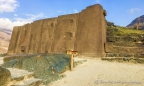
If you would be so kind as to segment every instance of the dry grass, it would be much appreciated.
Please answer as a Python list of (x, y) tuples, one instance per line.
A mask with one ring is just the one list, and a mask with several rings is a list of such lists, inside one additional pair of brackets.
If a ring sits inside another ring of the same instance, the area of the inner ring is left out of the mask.
[(129, 29), (125, 29), (121, 28), (117, 30), (119, 31), (115, 34), (127, 35), (130, 34), (144, 34), (144, 31), (142, 30)]
[(112, 29), (114, 31), (114, 35), (117, 36), (121, 36), (134, 35), (144, 35), (144, 30), (137, 30), (133, 28), (130, 28), (118, 26), (114, 27), (115, 26), (109, 26), (106, 28)]

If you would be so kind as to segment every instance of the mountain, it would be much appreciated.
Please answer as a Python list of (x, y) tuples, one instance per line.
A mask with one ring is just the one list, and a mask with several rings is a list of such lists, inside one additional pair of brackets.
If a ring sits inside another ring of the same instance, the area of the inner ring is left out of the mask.
[(5, 53), (6, 53), (8, 48), (10, 39), (11, 37), (12, 31), (8, 29), (0, 29), (0, 54)]
[(128, 25), (127, 26), (127, 27), (134, 28), (136, 24), (137, 25), (139, 26), (139, 29), (144, 29), (144, 15), (141, 16), (135, 19)]

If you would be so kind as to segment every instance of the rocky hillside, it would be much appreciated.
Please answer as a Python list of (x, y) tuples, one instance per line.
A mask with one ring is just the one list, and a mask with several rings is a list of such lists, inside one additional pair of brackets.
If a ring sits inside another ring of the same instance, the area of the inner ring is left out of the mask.
[(12, 31), (7, 29), (0, 29), (0, 54), (7, 52), (7, 51), (9, 44), (9, 43), (11, 36)]
[(128, 25), (126, 26), (129, 27), (134, 28), (136, 24), (137, 25), (139, 26), (139, 29), (144, 29), (144, 15), (141, 16), (135, 19)]

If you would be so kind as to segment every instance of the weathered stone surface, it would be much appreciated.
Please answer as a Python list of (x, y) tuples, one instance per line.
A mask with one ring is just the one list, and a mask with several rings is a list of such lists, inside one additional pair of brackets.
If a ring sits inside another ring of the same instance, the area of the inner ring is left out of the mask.
[(106, 53), (112, 53), (113, 51), (113, 42), (106, 42), (105, 45), (105, 49)]
[(57, 20), (56, 18), (52, 18), (50, 19), (44, 19), (42, 25), (41, 35), (41, 39), (38, 51), (41, 53), (51, 53), (52, 51), (52, 49), (51, 49), (54, 38), (55, 33), (54, 32), (56, 28)]
[(81, 12), (76, 14), (72, 14), (59, 16), (56, 18), (51, 18), (35, 21), (33, 23), (18, 27), (15, 27), (13, 32), (12, 37), (10, 44), (10, 46), (8, 50), (8, 54), (11, 55), (16, 54), (20, 54), (27, 53), (25, 54), (45, 53), (66, 53), (67, 50), (75, 50), (79, 52), (81, 54), (90, 54), (96, 56), (105, 56), (104, 44), (106, 41), (106, 22), (105, 18), (106, 12), (102, 7), (101, 5), (97, 4), (96, 5), (90, 6), (85, 9)]
[(114, 54), (112, 53), (106, 53), (106, 57), (114, 57)]
[(11, 75), (9, 70), (1, 67), (0, 65), (0, 86), (7, 86), (8, 85), (10, 81), (10, 77)]
[(92, 54), (96, 56), (105, 56), (104, 45), (104, 44), (106, 41), (106, 24), (105, 17), (103, 13), (104, 11), (102, 7), (103, 6), (97, 5), (93, 5), (95, 6), (90, 6), (88, 7), (80, 13), (79, 14), (78, 26), (76, 38), (75, 49), (76, 50), (81, 54), (81, 53), (84, 54)]
[(17, 45), (16, 46), (18, 39), (20, 30), (20, 26), (16, 26), (18, 27), (14, 27), (13, 30), (10, 42), (8, 50), (8, 54), (15, 54), (16, 47)]
[(41, 35), (42, 26), (41, 28), (42, 24), (42, 20), (39, 20), (34, 22), (30, 25), (32, 25), (31, 28), (31, 40), (30, 44), (29, 53), (38, 53), (39, 51), (38, 50), (40, 45), (41, 37), (42, 33)]
[(67, 51), (68, 50), (74, 50), (74, 46), (76, 38), (75, 39), (75, 35), (77, 30), (77, 16), (78, 18), (77, 14), (72, 14), (64, 16), (59, 16), (57, 20), (57, 23), (56, 28), (54, 34), (57, 34), (55, 35), (54, 35), (54, 39), (52, 48), (52, 52), (61, 53), (63, 53)]
[[(20, 26), (20, 31), (19, 36), (17, 42), (15, 53), (19, 54), (26, 53), (28, 52), (30, 39), (27, 38), (30, 38), (30, 33), (31, 29), (30, 25), (31, 26), (30, 24), (27, 24), (25, 25), (21, 27)], [(22, 51), (22, 47), (26, 48)]]
[(124, 47), (115, 46), (113, 50), (114, 53), (127, 53), (132, 54), (141, 53), (142, 54), (144, 52), (144, 48), (142, 47), (130, 47), (122, 46)]

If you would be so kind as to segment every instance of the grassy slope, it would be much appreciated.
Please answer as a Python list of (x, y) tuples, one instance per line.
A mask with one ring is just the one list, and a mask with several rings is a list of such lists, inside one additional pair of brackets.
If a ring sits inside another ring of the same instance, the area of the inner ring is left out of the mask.
[(119, 36), (123, 36), (132, 35), (136, 34), (135, 35), (137, 34), (138, 35), (144, 35), (144, 30), (137, 30), (132, 28), (122, 27), (118, 26), (114, 27), (112, 26), (108, 28), (115, 30), (114, 31), (114, 35)]

